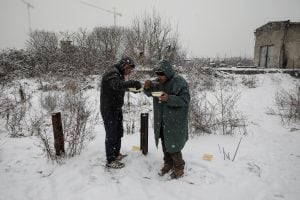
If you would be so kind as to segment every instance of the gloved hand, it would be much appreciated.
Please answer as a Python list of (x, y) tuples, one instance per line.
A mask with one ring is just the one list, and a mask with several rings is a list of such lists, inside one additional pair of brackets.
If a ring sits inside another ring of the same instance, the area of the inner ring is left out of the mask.
[(142, 87), (141, 83), (138, 81), (134, 81), (134, 87), (138, 90)]
[(144, 84), (144, 88), (145, 90), (149, 89), (152, 85), (152, 82), (150, 80), (146, 80)]

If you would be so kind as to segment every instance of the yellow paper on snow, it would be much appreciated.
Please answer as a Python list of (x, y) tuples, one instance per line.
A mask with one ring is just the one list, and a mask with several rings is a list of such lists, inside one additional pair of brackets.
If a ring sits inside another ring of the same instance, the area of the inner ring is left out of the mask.
[(213, 157), (213, 155), (209, 154), (204, 154), (202, 158), (202, 159), (207, 161), (211, 161)]
[(138, 146), (132, 146), (132, 151), (140, 151), (140, 147)]

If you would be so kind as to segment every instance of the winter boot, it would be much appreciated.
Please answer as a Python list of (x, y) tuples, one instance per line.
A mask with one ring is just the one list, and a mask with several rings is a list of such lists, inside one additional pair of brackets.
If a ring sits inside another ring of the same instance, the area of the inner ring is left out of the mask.
[(119, 169), (125, 167), (125, 164), (120, 162), (116, 160), (115, 161), (107, 162), (106, 167), (115, 169)]
[(170, 153), (166, 152), (164, 152), (164, 165), (161, 170), (160, 169), (159, 175), (162, 176), (169, 172), (173, 167), (173, 161)]
[(162, 176), (169, 172), (173, 167), (173, 165), (166, 163), (164, 163), (164, 165), (161, 170), (160, 169), (159, 175)]
[(119, 154), (116, 158), (117, 161), (120, 161), (128, 155), (124, 154), (119, 153)]
[(180, 152), (175, 153), (171, 154), (171, 156), (173, 160), (174, 169), (170, 176), (172, 179), (176, 179), (182, 177), (184, 173), (184, 170), (185, 162), (182, 158), (182, 153)]
[(182, 169), (178, 169), (174, 168), (174, 170), (171, 174), (171, 176), (170, 174), (171, 179), (176, 179), (181, 178), (184, 174), (184, 170)]

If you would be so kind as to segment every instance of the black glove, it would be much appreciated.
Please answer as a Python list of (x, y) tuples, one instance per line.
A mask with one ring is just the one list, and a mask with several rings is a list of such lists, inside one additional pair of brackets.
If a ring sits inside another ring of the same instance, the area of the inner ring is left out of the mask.
[(134, 81), (134, 86), (138, 91), (142, 86), (142, 84), (138, 81)]
[(150, 80), (146, 80), (144, 84), (144, 89), (147, 90), (153, 85), (151, 81)]

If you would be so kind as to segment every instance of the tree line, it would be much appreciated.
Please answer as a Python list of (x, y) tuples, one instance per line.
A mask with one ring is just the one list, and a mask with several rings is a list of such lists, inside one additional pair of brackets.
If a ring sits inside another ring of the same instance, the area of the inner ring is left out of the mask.
[(180, 62), (185, 59), (185, 52), (179, 43), (178, 33), (172, 30), (171, 25), (168, 21), (163, 19), (154, 9), (151, 14), (146, 13), (141, 16), (135, 16), (130, 27), (95, 27), (91, 32), (81, 28), (76, 32), (54, 32), (43, 30), (35, 30), (29, 34), (29, 38), (26, 42), (26, 49), (22, 50), (10, 49), (3, 50), (0, 54), (0, 75), (3, 81), (5, 78), (21, 75), (29, 77), (35, 76), (41, 74), (57, 73), (71, 76), (97, 74), (102, 73), (105, 69), (114, 63), (124, 55), (132, 57), (137, 63), (137, 65), (152, 66), (163, 58), (168, 59), (175, 64)]

